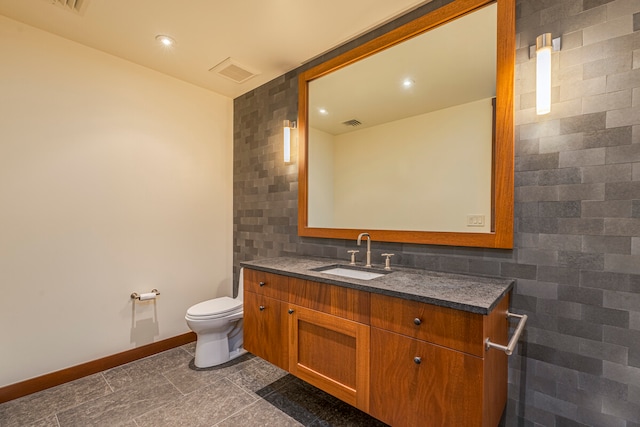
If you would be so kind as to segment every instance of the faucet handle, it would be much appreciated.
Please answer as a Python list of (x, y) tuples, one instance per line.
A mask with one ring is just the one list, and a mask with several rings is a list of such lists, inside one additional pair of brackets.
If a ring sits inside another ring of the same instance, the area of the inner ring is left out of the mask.
[(391, 270), (390, 263), (390, 258), (395, 255), (394, 254), (388, 253), (383, 253), (382, 256), (386, 257), (384, 270)]
[(356, 264), (355, 259), (355, 254), (359, 252), (359, 250), (348, 250), (347, 252), (351, 254), (350, 265), (354, 265)]

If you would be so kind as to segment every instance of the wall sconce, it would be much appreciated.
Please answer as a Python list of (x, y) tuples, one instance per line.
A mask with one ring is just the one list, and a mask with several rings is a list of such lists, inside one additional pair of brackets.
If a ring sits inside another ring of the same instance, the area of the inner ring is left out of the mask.
[[(543, 115), (549, 113), (551, 109), (551, 52), (560, 50), (561, 38), (552, 39), (551, 33), (545, 33), (536, 38), (535, 52), (536, 62), (536, 111), (537, 115)], [(531, 52), (533, 45), (530, 49), (530, 57), (532, 56)]]
[(284, 162), (288, 164), (291, 160), (291, 129), (296, 129), (297, 125), (296, 121), (284, 120), (284, 125), (283, 123), (284, 129)]

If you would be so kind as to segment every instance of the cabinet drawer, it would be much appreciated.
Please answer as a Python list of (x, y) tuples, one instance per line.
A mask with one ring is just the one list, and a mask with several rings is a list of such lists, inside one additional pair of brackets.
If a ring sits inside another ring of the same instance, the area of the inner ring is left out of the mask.
[(483, 425), (483, 359), (474, 356), (372, 327), (371, 332), (371, 380), (370, 387), (371, 393), (370, 414), (386, 423), (398, 427), (451, 426), (479, 427)]
[(288, 277), (270, 273), (253, 270), (244, 268), (244, 289), (251, 292), (284, 301), (287, 301), (288, 297)]
[(484, 353), (483, 322), (483, 315), (473, 313), (377, 294), (371, 294), (371, 325), (377, 327), (467, 353), (482, 357)]
[(298, 279), (290, 278), (289, 283), (290, 298), (289, 302), (297, 305), (369, 325), (370, 321), (369, 317), (370, 309), (370, 294), (364, 291), (333, 285)]

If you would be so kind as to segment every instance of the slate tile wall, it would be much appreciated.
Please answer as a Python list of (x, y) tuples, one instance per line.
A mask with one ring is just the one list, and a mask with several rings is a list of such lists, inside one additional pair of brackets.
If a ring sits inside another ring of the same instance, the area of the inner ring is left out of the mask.
[[(531, 316), (526, 331), (510, 361), (509, 400), (502, 424), (510, 426), (579, 426), (640, 427), (640, 0), (518, 0), (515, 99), (516, 136), (515, 141), (515, 244), (513, 250), (444, 247), (373, 242), (373, 260), (380, 260), (383, 252), (395, 253), (394, 264), (445, 271), (502, 276), (518, 279), (511, 309)], [(346, 250), (355, 247), (355, 241), (301, 238), (297, 236), (297, 163), (282, 164), (282, 120), (297, 117), (297, 75), (304, 66), (234, 100), (234, 264), (237, 279), (239, 261), (293, 254), (347, 259)], [(544, 31), (563, 36), (561, 51), (553, 55), (552, 113), (546, 116), (535, 115), (535, 61), (528, 59), (529, 46)], [(317, 59), (310, 66), (374, 37), (418, 15), (449, 2), (437, 0), (404, 17)]]

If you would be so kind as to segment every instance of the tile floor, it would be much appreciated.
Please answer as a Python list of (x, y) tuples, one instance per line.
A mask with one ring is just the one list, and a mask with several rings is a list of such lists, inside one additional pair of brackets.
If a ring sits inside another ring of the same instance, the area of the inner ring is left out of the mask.
[(261, 359), (248, 354), (221, 366), (207, 369), (197, 369), (193, 364), (194, 342), (162, 353), (5, 403), (0, 405), (0, 427), (64, 427), (115, 426), (138, 427), (187, 426), (191, 427), (310, 426), (355, 426), (372, 427), (385, 425), (354, 408), (303, 382)]

